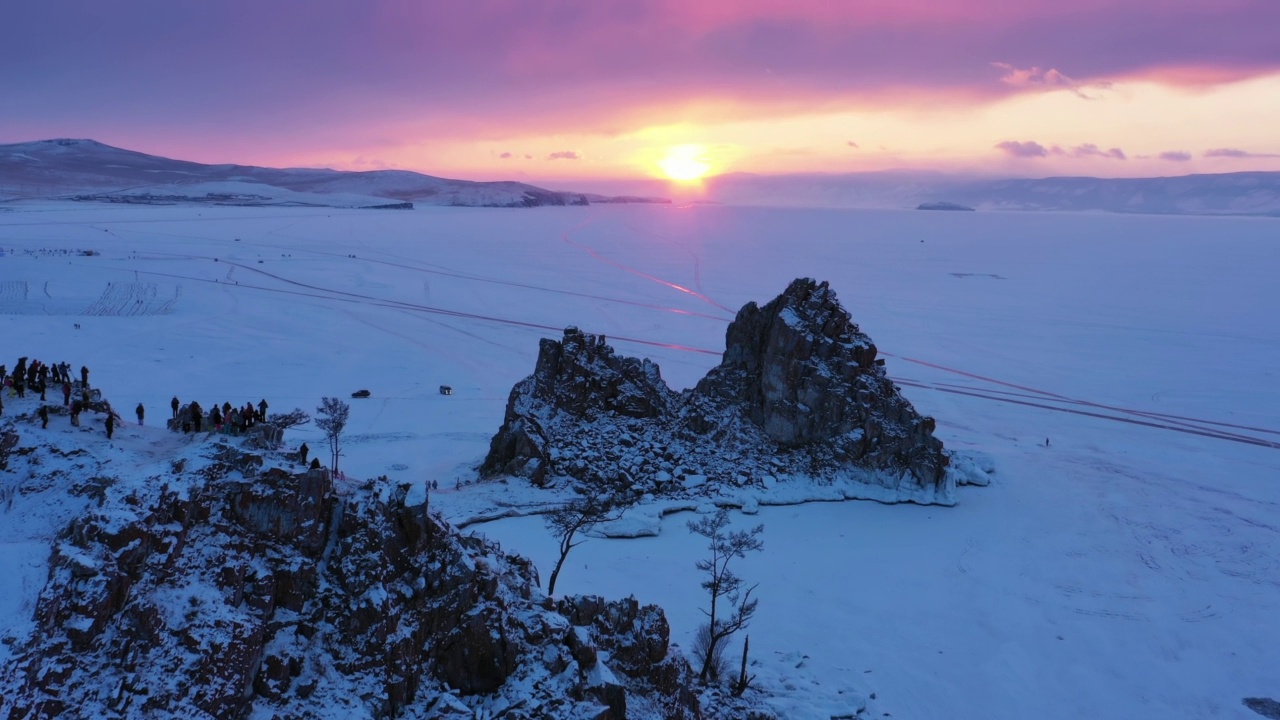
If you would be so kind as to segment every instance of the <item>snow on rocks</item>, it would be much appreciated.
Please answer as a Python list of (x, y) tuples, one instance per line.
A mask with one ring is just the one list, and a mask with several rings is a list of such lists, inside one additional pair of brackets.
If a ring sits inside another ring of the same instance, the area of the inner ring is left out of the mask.
[(655, 718), (699, 717), (689, 664), (669, 644), (669, 630), (660, 607), (594, 597), (549, 599), (538, 590), (534, 566), (481, 538), (462, 536), (422, 504), (407, 503), (409, 486), (382, 478), (336, 487), (327, 469), (304, 470), (273, 450), (249, 449), (242, 440), (137, 428), (109, 445), (102, 433), (67, 425), (44, 430), (12, 402), (0, 431), (20, 438), (0, 479), (13, 489), (0, 534), (7, 548), (40, 548), (21, 565), (39, 570), (39, 583), (20, 583), (23, 592), (3, 604), (35, 622), (5, 621), (0, 670), (0, 716), (41, 718), (74, 711), (77, 716), (220, 717), (473, 717), (505, 711), (512, 718), (624, 718), (629, 703), (653, 709)]
[(481, 468), (482, 476), (524, 476), (541, 486), (556, 485), (562, 477), (580, 484), (606, 484), (636, 494), (663, 497), (716, 497), (724, 504), (742, 505), (741, 492), (769, 494), (756, 502), (776, 503), (794, 499), (870, 499), (887, 502), (954, 504), (956, 482), (976, 482), (968, 464), (962, 473), (951, 470), (941, 442), (933, 436), (934, 419), (920, 416), (887, 377), (874, 344), (852, 321), (827, 284), (800, 278), (764, 307), (748, 302), (727, 329), (724, 360), (692, 389), (679, 394), (669, 389), (652, 361), (617, 356), (603, 337), (568, 328), (560, 341), (542, 339), (535, 372), (512, 388), (504, 421)]

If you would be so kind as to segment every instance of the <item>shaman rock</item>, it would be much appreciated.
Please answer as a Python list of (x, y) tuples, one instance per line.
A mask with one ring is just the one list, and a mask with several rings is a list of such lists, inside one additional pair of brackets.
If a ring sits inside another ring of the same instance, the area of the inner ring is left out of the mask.
[(517, 384), (510, 394), (505, 417), (481, 469), (483, 475), (508, 474), (529, 477), (540, 485), (560, 476), (591, 484), (606, 483), (639, 492), (682, 493), (708, 475), (722, 483), (764, 485), (778, 473), (829, 479), (856, 472), (910, 499), (928, 498), (947, 487), (948, 458), (940, 441), (933, 437), (934, 420), (920, 416), (887, 377), (873, 341), (859, 329), (827, 284), (798, 278), (779, 297), (761, 307), (749, 302), (728, 327), (723, 361), (690, 390), (675, 394), (663, 381), (654, 362), (616, 356), (602, 337), (567, 328), (561, 341), (542, 339), (535, 373)]

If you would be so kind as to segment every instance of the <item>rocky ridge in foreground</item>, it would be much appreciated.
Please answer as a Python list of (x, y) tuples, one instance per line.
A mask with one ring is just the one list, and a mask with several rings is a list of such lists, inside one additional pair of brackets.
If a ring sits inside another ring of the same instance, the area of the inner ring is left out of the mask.
[[(185, 436), (148, 429), (152, 460), (108, 444), (100, 431), (55, 423), (48, 431), (11, 402), (0, 435), (14, 439), (1, 472), (10, 520), (19, 512), (28, 522), (45, 507), (60, 506), (65, 526), (54, 532), (47, 584), (40, 591), (29, 636), (1, 638), (0, 717), (297, 718), (700, 718), (688, 663), (669, 643), (669, 627), (660, 607), (591, 597), (546, 598), (530, 563), (480, 538), (462, 536), (386, 477), (338, 488), (327, 469), (307, 470), (274, 452), (253, 452), (236, 440), (221, 437), (188, 444)], [(130, 464), (141, 469), (129, 478), (107, 473)]]
[(919, 415), (887, 377), (872, 340), (859, 330), (827, 284), (798, 278), (779, 297), (762, 307), (748, 302), (727, 329), (724, 360), (691, 390), (676, 394), (662, 381), (658, 366), (648, 360), (617, 356), (602, 337), (567, 328), (561, 341), (542, 339), (535, 372), (512, 388), (504, 421), (480, 470), (483, 475), (515, 474), (544, 485), (565, 477), (584, 485), (606, 484), (636, 493), (693, 497), (715, 487), (758, 488), (766, 492), (789, 480), (853, 481), (867, 488), (867, 498), (951, 504), (957, 479), (941, 442), (933, 436), (934, 419)]

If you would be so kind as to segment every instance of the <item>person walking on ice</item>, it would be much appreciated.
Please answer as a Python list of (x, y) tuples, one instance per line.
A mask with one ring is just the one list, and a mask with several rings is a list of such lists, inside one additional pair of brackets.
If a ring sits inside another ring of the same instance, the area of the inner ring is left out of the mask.
[(115, 416), (114, 412), (108, 411), (107, 417), (105, 421), (106, 429), (106, 433), (108, 440), (112, 440), (115, 427)]
[(41, 425), (42, 429), (47, 429), (49, 420), (49, 414), (48, 407), (44, 405), (41, 405), (38, 411), (38, 415), (42, 423)]
[(144, 420), (145, 410), (143, 404), (139, 403), (136, 408), (135, 411), (138, 421), (138, 425), (140, 426), (144, 425)]

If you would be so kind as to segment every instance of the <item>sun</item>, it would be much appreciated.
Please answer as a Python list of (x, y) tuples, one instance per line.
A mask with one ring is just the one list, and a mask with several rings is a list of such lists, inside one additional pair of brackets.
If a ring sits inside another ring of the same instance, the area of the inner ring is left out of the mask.
[(658, 162), (658, 166), (664, 175), (671, 180), (690, 183), (696, 182), (708, 174), (712, 168), (705, 157), (706, 148), (700, 144), (674, 146), (669, 148), (665, 156)]

